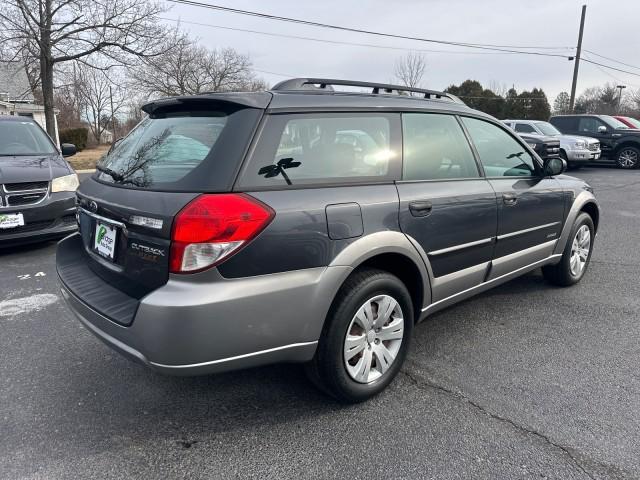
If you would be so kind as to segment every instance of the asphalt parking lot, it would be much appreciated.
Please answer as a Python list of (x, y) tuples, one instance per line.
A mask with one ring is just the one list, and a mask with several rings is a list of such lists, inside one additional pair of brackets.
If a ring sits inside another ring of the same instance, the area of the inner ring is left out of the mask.
[(401, 375), (386, 392), (365, 404), (347, 407), (336, 404), (311, 387), (299, 366), (283, 365), (208, 377), (178, 378), (161, 376), (118, 356), (82, 328), (65, 306), (56, 283), (53, 243), (0, 251), (0, 479), (157, 478), (559, 478), (640, 478), (640, 252), (637, 246), (640, 229), (640, 171), (627, 172), (609, 168), (591, 168), (574, 173), (593, 184), (602, 207), (602, 220), (589, 271), (580, 285), (566, 289), (550, 287), (537, 271), (437, 314), (416, 328), (412, 350)]

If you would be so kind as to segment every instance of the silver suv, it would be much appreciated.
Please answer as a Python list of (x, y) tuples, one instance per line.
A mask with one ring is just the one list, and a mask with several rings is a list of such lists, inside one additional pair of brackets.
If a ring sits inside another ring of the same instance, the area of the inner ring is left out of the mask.
[[(412, 88), (423, 98), (395, 94), (407, 87), (323, 79), (292, 79), (261, 93), (215, 93), (158, 100), (143, 106), (148, 116), (107, 154), (93, 177), (84, 181), (77, 192), (79, 232), (60, 242), (57, 252), (57, 270), (65, 297), (82, 324), (105, 343), (132, 359), (161, 372), (178, 375), (206, 374), (279, 362), (305, 362), (311, 380), (342, 401), (361, 401), (383, 390), (398, 373), (409, 348), (413, 325), (437, 311), (541, 266), (548, 281), (565, 286), (577, 283), (586, 273), (599, 221), (599, 209), (591, 188), (582, 180), (562, 175), (566, 163), (558, 157), (542, 160), (519, 136), (492, 117), (471, 109), (447, 93)], [(369, 89), (367, 93), (335, 92), (330, 85), (346, 85)]]
[(505, 124), (514, 130), (519, 133), (531, 135), (540, 135), (556, 137), (560, 140), (561, 156), (571, 167), (575, 167), (587, 164), (593, 161), (600, 159), (601, 153), (600, 142), (595, 138), (562, 134), (558, 129), (549, 122), (530, 120), (502, 120)]

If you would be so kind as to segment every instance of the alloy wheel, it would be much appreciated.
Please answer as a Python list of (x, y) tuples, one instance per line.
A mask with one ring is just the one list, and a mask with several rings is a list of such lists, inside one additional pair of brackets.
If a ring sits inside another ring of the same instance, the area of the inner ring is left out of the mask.
[(621, 167), (626, 168), (633, 168), (638, 165), (639, 157), (638, 159), (638, 154), (635, 150), (631, 149), (626, 149), (621, 151), (618, 157), (618, 163)]
[(347, 330), (344, 345), (344, 363), (349, 376), (358, 383), (371, 383), (381, 377), (391, 366), (395, 360), (402, 344), (404, 333), (404, 322), (403, 313), (398, 301), (388, 295), (378, 295), (366, 301), (356, 312)]
[(570, 268), (571, 274), (575, 277), (581, 276), (585, 268), (588, 259), (591, 246), (591, 231), (587, 225), (582, 225), (577, 231), (572, 244), (570, 262)]

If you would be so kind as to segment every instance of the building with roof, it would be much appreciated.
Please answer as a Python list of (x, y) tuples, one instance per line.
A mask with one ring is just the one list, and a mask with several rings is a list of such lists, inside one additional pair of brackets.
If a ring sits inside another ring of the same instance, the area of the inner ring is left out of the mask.
[[(21, 62), (15, 61), (0, 61), (0, 115), (10, 115), (25, 116), (33, 118), (46, 132), (46, 120), (44, 110), (44, 106), (36, 104), (33, 92), (30, 85), (25, 67)], [(57, 121), (56, 120), (55, 130), (55, 134), (54, 142), (59, 145)]]

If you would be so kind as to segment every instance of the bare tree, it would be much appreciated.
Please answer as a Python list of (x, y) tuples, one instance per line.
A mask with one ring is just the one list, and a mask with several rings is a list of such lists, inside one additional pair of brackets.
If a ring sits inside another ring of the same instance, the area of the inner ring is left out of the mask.
[[(80, 63), (74, 70), (74, 83), (79, 105), (81, 117), (89, 126), (90, 131), (97, 143), (101, 141), (104, 131), (108, 129), (110, 125), (114, 123), (115, 118), (126, 103), (126, 93), (120, 81), (117, 69), (110, 69), (108, 73), (100, 68), (94, 68)], [(116, 131), (111, 133), (115, 135)]]
[(600, 87), (593, 87), (585, 89), (583, 93), (577, 98), (575, 108), (576, 112), (581, 113), (588, 113), (613, 115), (618, 113), (619, 93), (614, 83), (608, 83)]
[(397, 79), (404, 85), (411, 88), (416, 88), (421, 86), (422, 81), (426, 68), (426, 61), (424, 55), (410, 51), (407, 55), (396, 61), (394, 73)]
[(26, 58), (25, 65), (37, 68), (40, 87), (42, 92), (48, 134), (53, 136), (55, 132), (54, 119), (54, 69), (57, 65), (74, 60), (90, 64), (98, 55), (109, 59), (115, 64), (126, 63), (129, 57), (151, 57), (160, 53), (166, 45), (157, 39), (167, 37), (167, 30), (158, 19), (158, 15), (166, 10), (163, 4), (154, 0), (2, 0), (0, 11), (0, 39), (5, 57), (8, 53), (13, 59)]
[(230, 48), (218, 49), (208, 49), (195, 43), (184, 35), (176, 38), (174, 48), (168, 49), (164, 54), (144, 60), (139, 68), (132, 70), (137, 85), (141, 88), (150, 96), (169, 96), (201, 93), (207, 91), (255, 90), (264, 89), (264, 82), (260, 82), (253, 74), (249, 57), (241, 54)]

